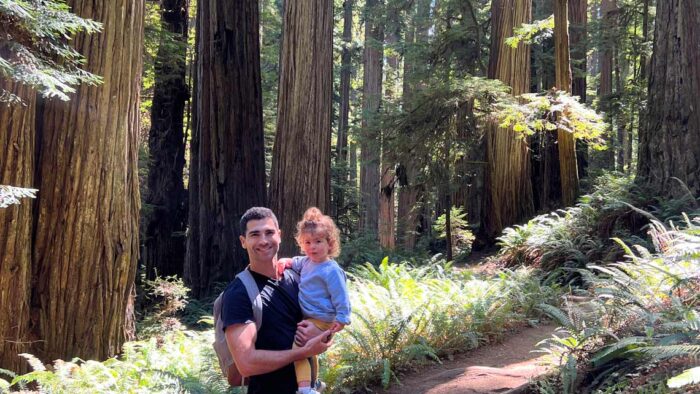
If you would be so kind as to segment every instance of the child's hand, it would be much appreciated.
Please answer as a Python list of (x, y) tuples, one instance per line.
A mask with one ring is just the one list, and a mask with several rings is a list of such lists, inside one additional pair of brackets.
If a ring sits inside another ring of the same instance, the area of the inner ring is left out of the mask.
[(277, 260), (277, 272), (280, 276), (284, 273), (285, 269), (293, 267), (292, 266), (292, 259), (290, 258), (282, 258)]
[(330, 328), (330, 330), (332, 333), (336, 333), (342, 330), (345, 326), (345, 325), (339, 322), (335, 321)]

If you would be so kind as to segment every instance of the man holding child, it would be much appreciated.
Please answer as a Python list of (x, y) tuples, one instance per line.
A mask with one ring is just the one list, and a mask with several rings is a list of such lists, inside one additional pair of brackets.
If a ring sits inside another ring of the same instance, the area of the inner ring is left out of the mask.
[[(244, 286), (239, 279), (234, 280), (225, 291), (221, 316), (229, 349), (242, 376), (250, 376), (248, 394), (267, 393), (292, 394), (297, 392), (297, 383), (293, 363), (325, 352), (332, 345), (332, 340), (328, 340), (332, 330), (323, 332), (312, 324), (302, 320), (303, 316), (299, 303), (299, 276), (289, 270), (284, 271), (278, 270), (277, 254), (281, 240), (281, 233), (275, 214), (267, 208), (256, 207), (248, 210), (240, 220), (241, 234), (240, 241), (248, 253), (251, 273), (261, 293), (263, 304), (262, 322), (259, 332), (254, 323), (252, 305)], [(302, 346), (291, 349), (296, 335)]]

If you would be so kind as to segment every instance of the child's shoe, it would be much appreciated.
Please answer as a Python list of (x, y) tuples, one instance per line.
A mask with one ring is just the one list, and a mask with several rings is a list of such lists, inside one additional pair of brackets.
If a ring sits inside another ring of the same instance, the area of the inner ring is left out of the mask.
[(304, 388), (299, 388), (296, 393), (299, 394), (321, 394), (313, 388), (309, 387), (302, 387)]
[(315, 390), (319, 393), (321, 393), (325, 390), (326, 386), (326, 384), (319, 379), (318, 378), (313, 386)]

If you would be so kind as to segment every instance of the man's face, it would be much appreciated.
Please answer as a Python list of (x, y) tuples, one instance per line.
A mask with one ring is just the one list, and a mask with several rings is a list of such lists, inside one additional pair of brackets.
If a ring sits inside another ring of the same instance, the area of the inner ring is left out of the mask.
[(251, 262), (255, 261), (260, 262), (272, 262), (278, 251), (281, 240), (281, 232), (272, 217), (259, 220), (252, 220), (247, 223), (245, 236), (240, 236), (240, 240), (243, 248), (247, 250)]

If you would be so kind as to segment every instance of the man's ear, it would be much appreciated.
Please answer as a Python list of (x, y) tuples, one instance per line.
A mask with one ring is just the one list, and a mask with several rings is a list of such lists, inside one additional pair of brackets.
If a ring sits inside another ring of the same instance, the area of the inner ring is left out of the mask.
[(245, 236), (241, 236), (243, 235), (239, 236), (239, 239), (241, 243), (241, 245), (245, 250), (246, 248), (246, 240)]

